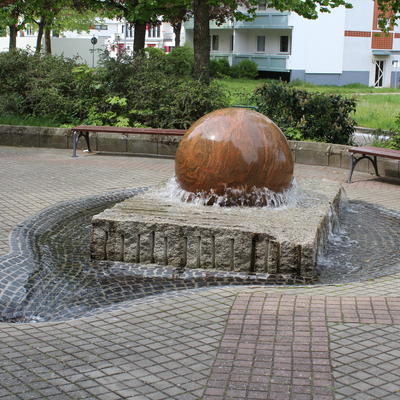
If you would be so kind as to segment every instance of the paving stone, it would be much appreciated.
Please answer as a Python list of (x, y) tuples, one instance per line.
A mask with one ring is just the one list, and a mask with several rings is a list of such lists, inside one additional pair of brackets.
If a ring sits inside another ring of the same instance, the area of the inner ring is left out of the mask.
[[(332, 399), (329, 384), (334, 385), (336, 399), (365, 399), (359, 388), (367, 388), (369, 398), (398, 399), (399, 373), (400, 274), (396, 274), (364, 282), (308, 287), (226, 287), (189, 291), (127, 302), (122, 308), (109, 308), (107, 312), (69, 321), (22, 324), (1, 323), (0, 330), (0, 398), (8, 399), (128, 399), (206, 399), (222, 400), (220, 395), (203, 395), (208, 380), (209, 389), (229, 388), (232, 398), (318, 399)], [(10, 148), (0, 147), (0, 168), (8, 174), (0, 174), (1, 191), (0, 196), (0, 255), (9, 252), (8, 235), (14, 227), (45, 208), (62, 201), (75, 201), (79, 198), (156, 184), (173, 174), (172, 160), (119, 157), (83, 156), (73, 160), (65, 150)], [(396, 211), (400, 210), (400, 193), (398, 183), (357, 173), (353, 185), (344, 184), (349, 198), (370, 203)], [(306, 176), (345, 182), (346, 170), (296, 165), (296, 172)], [(31, 271), (20, 256), (12, 256), (5, 265), (12, 281), (23, 269), (28, 277)], [(56, 301), (56, 295), (65, 288), (57, 283), (43, 292), (33, 283), (42, 307)], [(261, 390), (240, 390), (244, 375)], [(15, 294), (15, 286), (3, 289), (2, 296), (10, 302)], [(12, 243), (28, 250), (34, 242), (25, 239)], [(76, 277), (77, 258), (71, 257), (71, 274)], [(32, 219), (32, 226), (36, 229), (42, 222), (44, 231), (46, 222)], [(377, 264), (390, 264), (391, 257), (381, 257)], [(49, 224), (57, 216), (49, 209)], [(154, 372), (143, 370), (161, 365), (161, 369)], [(230, 375), (239, 388), (230, 387)], [(383, 242), (374, 238), (372, 249)], [(220, 366), (219, 380), (212, 379)], [(326, 362), (332, 356), (332, 371)], [(47, 256), (52, 253), (45, 248), (42, 255)], [(285, 391), (288, 385), (291, 389), (290, 398)], [(160, 375), (166, 372), (168, 382)], [(221, 338), (228, 341), (220, 346)], [(326, 351), (330, 340), (331, 352)], [(178, 391), (169, 395), (167, 391)]]

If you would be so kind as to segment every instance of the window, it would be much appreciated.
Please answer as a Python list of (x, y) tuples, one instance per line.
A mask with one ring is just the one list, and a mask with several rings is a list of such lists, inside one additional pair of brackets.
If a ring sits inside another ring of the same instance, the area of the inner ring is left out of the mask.
[(265, 36), (257, 36), (257, 52), (265, 52)]
[(231, 35), (230, 46), (230, 51), (233, 51), (234, 49), (234, 35)]
[(96, 26), (95, 24), (95, 29), (98, 30), (108, 30), (108, 26), (104, 24), (97, 24)]
[(289, 52), (289, 37), (287, 36), (280, 36), (280, 52)]
[(267, 6), (266, 1), (260, 1), (260, 2), (257, 8), (258, 11), (266, 11)]
[(212, 35), (211, 50), (216, 51), (220, 50), (219, 49), (219, 36), (217, 35)]
[(157, 38), (161, 37), (160, 36), (160, 25), (155, 26), (151, 26), (151, 24), (148, 29), (148, 37)]
[(130, 25), (126, 23), (126, 24), (122, 26), (122, 33), (126, 32), (126, 37), (133, 37), (133, 30), (131, 25), (130, 27)]
[(30, 36), (34, 34), (32, 27), (30, 24), (27, 24), (25, 29), (26, 33), (26, 35)]

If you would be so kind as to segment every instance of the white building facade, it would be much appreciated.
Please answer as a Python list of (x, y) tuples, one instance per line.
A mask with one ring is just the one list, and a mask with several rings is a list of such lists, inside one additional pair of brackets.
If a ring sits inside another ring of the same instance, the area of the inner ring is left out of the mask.
[[(96, 66), (98, 62), (100, 53), (106, 49), (110, 52), (112, 56), (116, 56), (125, 50), (129, 55), (133, 48), (133, 37), (134, 29), (128, 24), (122, 21), (105, 19), (95, 23), (88, 32), (67, 31), (57, 36), (51, 37), (52, 47), (52, 53), (56, 55), (62, 55), (66, 57), (77, 57), (82, 61), (91, 66)], [(156, 47), (162, 49), (168, 53), (173, 49), (175, 42), (175, 36), (171, 25), (160, 21), (159, 25), (147, 25), (146, 30), (145, 47)], [(36, 45), (37, 33), (31, 26), (27, 25), (25, 29), (20, 31), (17, 38), (17, 48), (24, 49), (30, 48), (34, 50)], [(0, 38), (0, 51), (8, 51), (9, 38), (6, 36)], [(91, 41), (94, 36), (97, 44), (93, 45)], [(180, 38), (182, 43), (184, 38)]]
[[(277, 76), (291, 81), (296, 79), (316, 84), (333, 85), (342, 85), (357, 83), (379, 87), (400, 87), (400, 27), (393, 27), (386, 36), (378, 29), (378, 6), (373, 0), (352, 0), (353, 9), (335, 8), (329, 13), (321, 13), (317, 20), (307, 20), (294, 13), (278, 12), (261, 3), (258, 9), (256, 18), (251, 22), (230, 21), (220, 26), (211, 23), (211, 56), (215, 58), (227, 58), (231, 64), (236, 64), (242, 60), (249, 59), (256, 62), (259, 70), (266, 76)], [(189, 45), (193, 39), (193, 21), (185, 23), (186, 33), (186, 41)]]

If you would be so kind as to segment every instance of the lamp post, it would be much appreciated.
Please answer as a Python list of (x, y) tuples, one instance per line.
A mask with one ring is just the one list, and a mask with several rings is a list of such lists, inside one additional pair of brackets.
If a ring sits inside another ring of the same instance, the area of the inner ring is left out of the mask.
[(95, 55), (95, 45), (96, 45), (98, 41), (96, 37), (94, 35), (91, 39), (91, 43), (93, 47), (92, 47), (91, 51), (92, 55), (92, 66), (94, 69)]

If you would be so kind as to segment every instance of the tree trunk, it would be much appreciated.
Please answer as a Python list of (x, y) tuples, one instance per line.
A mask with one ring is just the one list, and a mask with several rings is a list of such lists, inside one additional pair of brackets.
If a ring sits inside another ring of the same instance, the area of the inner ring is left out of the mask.
[(9, 51), (15, 51), (17, 46), (17, 34), (18, 30), (16, 25), (12, 24), (14, 25), (9, 25), (9, 35), (10, 33), (9, 42)]
[(42, 48), (42, 42), (44, 30), (45, 22), (44, 17), (41, 17), (41, 18), (38, 24), (38, 32), (37, 37), (35, 53), (40, 53)]
[(210, 53), (210, 31), (209, 27), (210, 13), (209, 5), (207, 0), (194, 0), (193, 4), (194, 8), (193, 10), (194, 14), (194, 37), (193, 41), (195, 62), (194, 67), (194, 77), (204, 83), (209, 83), (209, 79), (210, 71), (209, 73)]
[(51, 29), (46, 27), (45, 30), (45, 48), (46, 54), (50, 54), (52, 53), (51, 42)]
[(179, 23), (173, 24), (173, 29), (175, 36), (175, 48), (180, 47), (181, 32), (182, 24), (180, 21)]
[(146, 25), (146, 24), (139, 23), (135, 23), (134, 28), (134, 42), (133, 47), (134, 45), (134, 54), (143, 50), (145, 46)]

